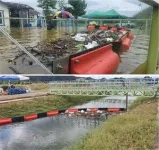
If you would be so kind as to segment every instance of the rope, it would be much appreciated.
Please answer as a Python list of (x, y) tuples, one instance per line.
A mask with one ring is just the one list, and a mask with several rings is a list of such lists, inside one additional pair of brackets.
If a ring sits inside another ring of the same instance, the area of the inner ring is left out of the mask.
[(0, 31), (6, 36), (7, 36), (8, 40), (9, 39), (18, 47), (25, 53), (29, 56), (31, 57), (29, 58), (31, 58), (39, 65), (50, 74), (54, 74), (46, 67), (36, 58), (29, 52), (25, 49), (27, 48), (24, 48), (21, 44), (17, 43), (19, 42), (17, 41), (10, 36), (2, 27), (0, 27)]

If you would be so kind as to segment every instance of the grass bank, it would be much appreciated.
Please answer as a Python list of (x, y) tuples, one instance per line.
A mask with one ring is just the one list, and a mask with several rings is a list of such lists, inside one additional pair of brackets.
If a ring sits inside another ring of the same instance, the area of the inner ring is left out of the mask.
[(51, 110), (62, 109), (66, 109), (72, 106), (73, 106), (89, 102), (93, 100), (100, 99), (103, 97), (94, 97), (76, 96), (46, 96), (48, 97), (38, 98), (33, 99), (23, 102), (25, 101), (13, 102), (2, 104), (0, 104), (0, 118), (12, 117), (21, 116), (29, 114), (36, 113), (46, 112)]
[(130, 107), (130, 111), (120, 116), (117, 116), (109, 120), (96, 130), (92, 133), (90, 134), (76, 146), (71, 149), (74, 150), (125, 150), (151, 150), (155, 142), (157, 134), (157, 123), (156, 119), (157, 111), (158, 104), (157, 106), (157, 101), (151, 100), (151, 102), (147, 103), (151, 99), (144, 98), (140, 98)]

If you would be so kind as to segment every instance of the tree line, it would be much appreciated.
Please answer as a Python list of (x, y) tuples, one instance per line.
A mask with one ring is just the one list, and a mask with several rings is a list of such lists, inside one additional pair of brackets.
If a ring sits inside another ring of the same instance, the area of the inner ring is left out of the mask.
[(42, 8), (44, 13), (46, 17), (54, 12), (51, 10), (56, 9), (57, 9), (57, 5), (58, 5), (60, 10), (63, 9), (71, 13), (73, 13), (71, 14), (77, 18), (80, 16), (84, 15), (86, 12), (87, 4), (85, 0), (68, 0), (68, 2), (67, 4), (65, 0), (38, 0), (38, 7)]
[(153, 8), (151, 7), (146, 8), (144, 9), (134, 16), (134, 19), (151, 19), (152, 17)]

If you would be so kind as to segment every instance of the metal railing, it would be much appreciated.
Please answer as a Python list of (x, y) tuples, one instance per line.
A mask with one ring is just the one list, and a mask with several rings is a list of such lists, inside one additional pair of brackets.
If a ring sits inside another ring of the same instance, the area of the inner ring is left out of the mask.
[(130, 80), (116, 81), (117, 80), (111, 81), (104, 81), (100, 82), (98, 81), (94, 82), (90, 81), (83, 81), (79, 82), (77, 81), (53, 82), (49, 83), (50, 92), (51, 94), (60, 95), (80, 95), (95, 96), (120, 95), (124, 95), (128, 93), (129, 95), (138, 96), (154, 96), (159, 87), (159, 85), (158, 81), (154, 80), (145, 80), (142, 79), (137, 81)]
[[(105, 25), (103, 24), (110, 25), (119, 25), (123, 26), (127, 25), (124, 23), (128, 23), (129, 20), (130, 22), (130, 28), (132, 23), (136, 25), (131, 28), (140, 28), (142, 24), (143, 30), (143, 31), (147, 31), (150, 29), (148, 29), (151, 25), (151, 19), (52, 19), (52, 20), (57, 22), (57, 26), (58, 28), (65, 27), (71, 27), (74, 31), (76, 28), (78, 33), (78, 28), (81, 27), (86, 28), (89, 24), (89, 23), (93, 21), (97, 22), (98, 25)], [(31, 28), (32, 27), (47, 27), (47, 21), (46, 19), (38, 18), (26, 18), (6, 17), (0, 17), (0, 19), (4, 20), (2, 25), (0, 26), (13, 27), (20, 27), (22, 28), (27, 27)]]

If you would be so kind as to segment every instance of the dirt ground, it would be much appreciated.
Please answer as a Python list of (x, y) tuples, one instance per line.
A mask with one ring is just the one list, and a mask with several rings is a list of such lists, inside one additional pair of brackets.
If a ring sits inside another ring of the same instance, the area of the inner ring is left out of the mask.
[(0, 103), (5, 103), (13, 101), (24, 100), (29, 98), (33, 98), (47, 96), (48, 94), (48, 92), (44, 92), (40, 91), (37, 92), (38, 91), (30, 93), (23, 94), (19, 95), (21, 94), (17, 95), (1, 95), (0, 98)]

